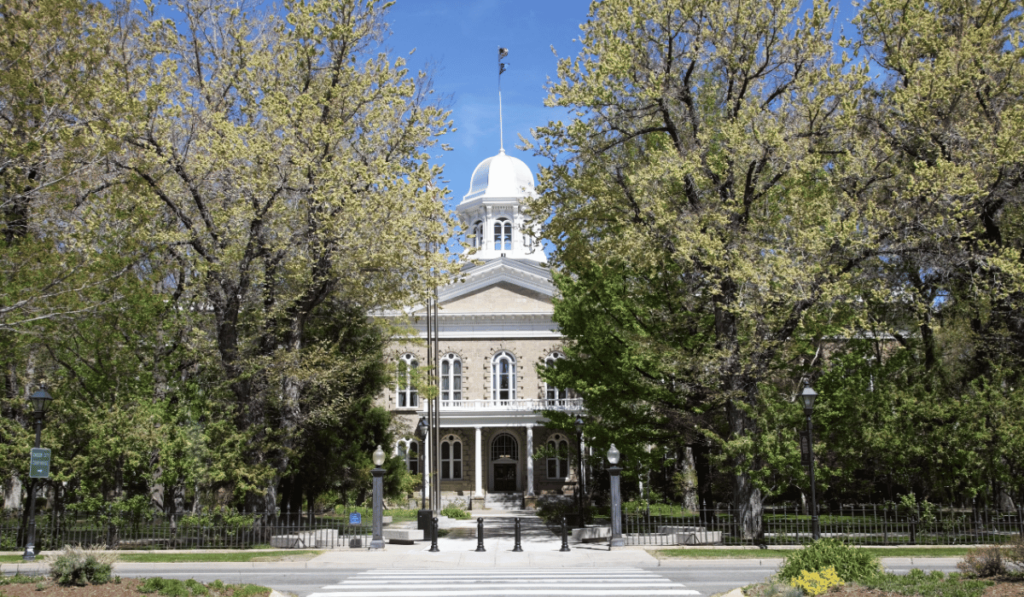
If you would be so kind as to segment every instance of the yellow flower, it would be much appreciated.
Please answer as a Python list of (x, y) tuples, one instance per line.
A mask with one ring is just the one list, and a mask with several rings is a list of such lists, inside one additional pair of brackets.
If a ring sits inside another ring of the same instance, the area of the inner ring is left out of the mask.
[(803, 569), (799, 576), (792, 579), (790, 584), (795, 587), (799, 588), (807, 595), (813, 597), (823, 594), (833, 587), (842, 585), (844, 582), (837, 574), (834, 567), (831, 566), (819, 571), (809, 572)]

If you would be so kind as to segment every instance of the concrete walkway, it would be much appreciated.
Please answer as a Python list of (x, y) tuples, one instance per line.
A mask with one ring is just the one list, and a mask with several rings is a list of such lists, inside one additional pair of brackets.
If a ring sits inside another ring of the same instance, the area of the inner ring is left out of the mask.
[[(354, 550), (346, 549), (329, 551), (307, 562), (308, 567), (322, 566), (344, 568), (399, 568), (410, 569), (474, 567), (501, 568), (539, 567), (552, 568), (623, 566), (658, 566), (658, 560), (641, 548), (619, 548), (612, 552), (606, 544), (587, 544), (569, 541), (571, 552), (561, 552), (561, 538), (545, 526), (541, 519), (531, 512), (489, 510), (475, 512), (470, 520), (451, 520), (445, 526), (450, 534), (438, 539), (439, 552), (429, 552), (430, 540), (409, 545), (388, 544), (384, 550)], [(477, 552), (477, 518), (484, 518), (484, 552)], [(514, 522), (517, 517), (521, 520), (521, 540), (522, 552), (514, 552)], [(402, 523), (415, 528), (415, 522)]]

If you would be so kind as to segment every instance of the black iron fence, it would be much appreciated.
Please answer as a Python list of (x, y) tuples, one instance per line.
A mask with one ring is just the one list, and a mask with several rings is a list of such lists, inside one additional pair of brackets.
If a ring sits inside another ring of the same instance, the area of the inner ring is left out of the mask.
[[(912, 508), (888, 505), (852, 505), (819, 515), (820, 536), (839, 539), (848, 544), (863, 545), (966, 545), (1007, 543), (1024, 537), (1024, 507), (1013, 511), (991, 511), (986, 508), (962, 508), (919, 505)], [(756, 524), (745, 523), (737, 510), (728, 507), (703, 509), (678, 516), (652, 515), (643, 512), (623, 514), (623, 531), (627, 544), (646, 545), (797, 545), (812, 541), (811, 516), (792, 506), (767, 506), (762, 512), (760, 529)]]
[[(339, 547), (367, 547), (373, 529), (369, 517), (361, 516), (359, 524), (350, 524), (349, 513), (335, 513), (310, 516), (305, 513), (277, 512), (240, 512), (225, 510), (169, 515), (156, 514), (131, 518), (112, 518), (101, 515), (84, 515), (44, 513), (36, 516), (36, 546), (43, 550), (54, 549), (69, 545), (104, 545), (110, 549), (200, 549), (237, 548), (327, 549)], [(25, 549), (26, 533), (20, 512), (0, 513), (0, 552)]]

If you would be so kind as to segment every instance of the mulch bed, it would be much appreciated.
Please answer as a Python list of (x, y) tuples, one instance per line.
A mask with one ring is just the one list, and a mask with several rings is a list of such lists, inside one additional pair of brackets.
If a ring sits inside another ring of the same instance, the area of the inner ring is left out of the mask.
[[(62, 587), (50, 581), (44, 581), (45, 588), (38, 590), (36, 583), (18, 584), (7, 584), (0, 586), (0, 596), (7, 597), (160, 597), (158, 593), (141, 593), (136, 589), (143, 580), (132, 578), (122, 578), (119, 583), (111, 583), (100, 585)], [(223, 595), (230, 595), (230, 591), (224, 591)]]

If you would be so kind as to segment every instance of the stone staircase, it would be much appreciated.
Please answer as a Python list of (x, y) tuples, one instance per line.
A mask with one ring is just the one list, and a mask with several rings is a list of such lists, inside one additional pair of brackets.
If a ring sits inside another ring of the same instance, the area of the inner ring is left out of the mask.
[(507, 492), (495, 493), (486, 493), (484, 508), (488, 510), (515, 510), (522, 509), (523, 505), (523, 493)]

